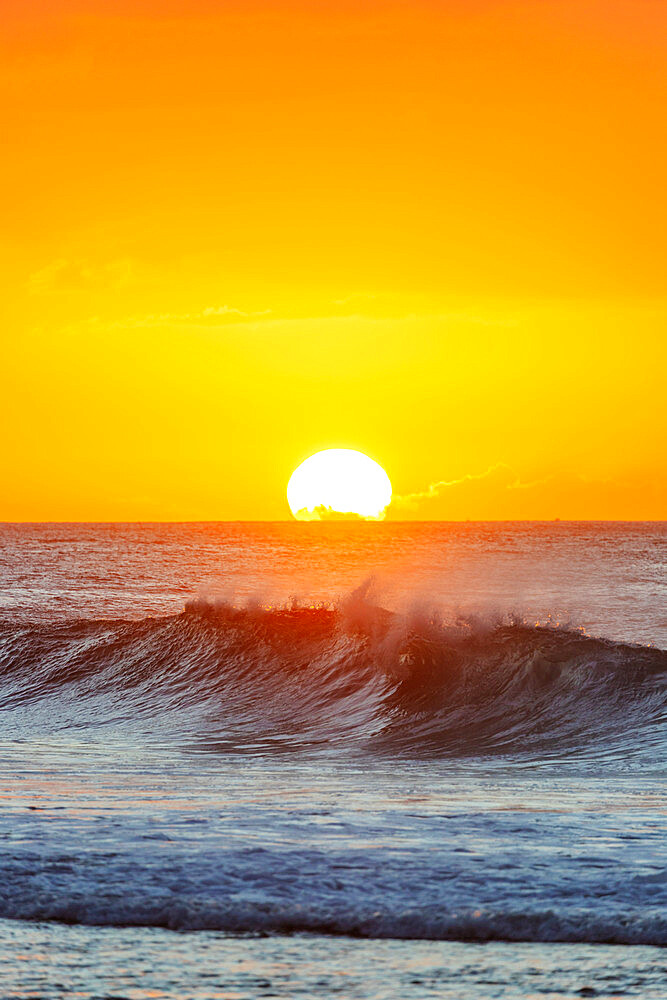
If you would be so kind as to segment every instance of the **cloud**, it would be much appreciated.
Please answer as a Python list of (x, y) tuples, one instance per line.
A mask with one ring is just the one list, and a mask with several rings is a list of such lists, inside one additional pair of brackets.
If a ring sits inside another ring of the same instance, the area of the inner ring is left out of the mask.
[(456, 479), (435, 481), (422, 490), (393, 497), (388, 513), (392, 518), (414, 517), (438, 520), (549, 520), (606, 519), (615, 520), (664, 517), (665, 495), (658, 480), (635, 480), (564, 469), (543, 476), (522, 478), (510, 465), (500, 462), (481, 472), (467, 474)]
[(117, 291), (132, 283), (134, 279), (134, 262), (129, 258), (119, 258), (100, 264), (94, 264), (84, 259), (70, 259), (62, 257), (51, 262), (30, 275), (26, 282), (27, 291), (33, 295), (60, 294), (103, 290)]
[(429, 500), (437, 498), (446, 490), (480, 480), (487, 479), (499, 470), (506, 470), (511, 473), (510, 467), (503, 463), (497, 463), (483, 472), (474, 474), (467, 474), (458, 479), (434, 481), (424, 490), (392, 497), (392, 505), (404, 505), (408, 506), (422, 500)]
[(414, 300), (407, 309), (404, 299), (390, 294), (358, 293), (336, 299), (289, 308), (266, 308), (259, 310), (245, 310), (228, 304), (211, 305), (201, 309), (179, 313), (158, 312), (127, 318), (126, 325), (155, 325), (159, 323), (167, 323), (190, 325), (213, 325), (240, 322), (270, 321), (276, 323), (290, 322), (363, 321), (381, 323), (387, 321), (407, 322), (422, 321), (505, 327), (516, 324), (507, 318), (484, 317), (462, 309), (444, 312), (431, 310), (425, 302)]
[(303, 508), (296, 512), (295, 516), (297, 520), (316, 521), (378, 521), (384, 519), (384, 510), (379, 516), (375, 517), (366, 516), (355, 512), (344, 512), (333, 509), (331, 506), (319, 505), (310, 510), (307, 508)]
[(507, 490), (524, 490), (533, 489), (551, 482), (555, 479), (554, 475), (548, 475), (541, 478), (523, 482), (518, 478), (513, 482), (507, 485)]
[(131, 316), (115, 321), (109, 325), (116, 328), (123, 327), (152, 328), (166, 325), (185, 326), (216, 326), (237, 323), (252, 322), (264, 319), (272, 315), (271, 310), (245, 311), (225, 304), (217, 306), (210, 306), (198, 311), (179, 313), (168, 312), (143, 314), (138, 316)]

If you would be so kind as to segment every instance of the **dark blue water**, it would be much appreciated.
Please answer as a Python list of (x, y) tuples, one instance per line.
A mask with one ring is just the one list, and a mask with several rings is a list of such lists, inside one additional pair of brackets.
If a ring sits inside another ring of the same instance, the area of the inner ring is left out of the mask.
[(296, 525), (4, 526), (0, 562), (0, 993), (9, 996), (101, 996), (100, 969), (115, 996), (503, 996), (618, 996), (663, 997), (667, 984), (658, 948), (667, 942), (667, 854), (664, 803), (666, 677), (663, 525)]

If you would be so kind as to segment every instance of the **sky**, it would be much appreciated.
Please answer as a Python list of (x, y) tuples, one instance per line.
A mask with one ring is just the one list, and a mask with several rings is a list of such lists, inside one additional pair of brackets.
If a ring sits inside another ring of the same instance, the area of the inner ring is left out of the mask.
[(0, 40), (0, 120), (5, 152), (0, 161), (2, 195), (0, 416), (2, 420), (0, 520), (271, 520), (291, 517), (284, 492), (291, 473), (308, 455), (325, 448), (360, 449), (385, 467), (395, 492), (387, 517), (405, 519), (658, 519), (667, 517), (664, 380), (667, 307), (666, 90), (667, 4), (659, 0), (161, 0), (5, 0)]

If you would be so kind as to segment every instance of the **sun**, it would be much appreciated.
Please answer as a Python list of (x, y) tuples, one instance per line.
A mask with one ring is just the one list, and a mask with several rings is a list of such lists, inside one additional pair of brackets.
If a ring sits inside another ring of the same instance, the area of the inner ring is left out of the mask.
[(360, 451), (345, 449), (328, 449), (312, 455), (299, 465), (290, 478), (287, 488), (287, 499), (293, 515), (299, 520), (356, 519), (382, 520), (392, 496), (392, 486), (387, 474), (379, 464)]

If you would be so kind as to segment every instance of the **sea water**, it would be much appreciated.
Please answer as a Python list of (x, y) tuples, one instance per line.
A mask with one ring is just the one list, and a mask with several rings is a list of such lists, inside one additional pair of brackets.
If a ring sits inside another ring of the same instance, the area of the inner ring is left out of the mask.
[(667, 993), (667, 852), (664, 787), (667, 644), (664, 579), (667, 527), (663, 524), (343, 524), (4, 525), (0, 527), (0, 997), (30, 998), (481, 997), (664, 997)]

